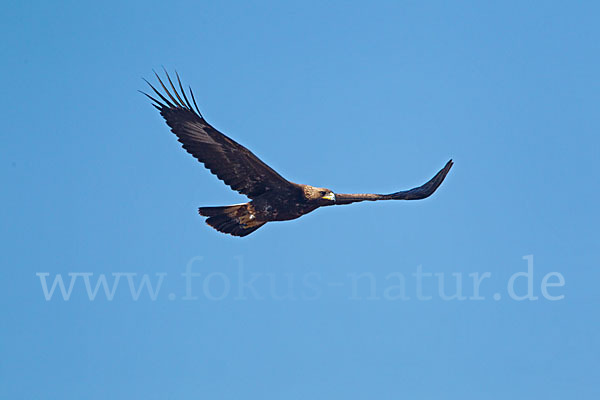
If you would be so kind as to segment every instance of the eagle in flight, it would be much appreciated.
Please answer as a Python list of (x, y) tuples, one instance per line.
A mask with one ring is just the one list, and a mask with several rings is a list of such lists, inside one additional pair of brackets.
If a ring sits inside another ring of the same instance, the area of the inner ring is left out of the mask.
[(217, 130), (206, 121), (200, 112), (190, 87), (189, 92), (192, 103), (187, 97), (176, 72), (179, 92), (165, 71), (170, 90), (166, 86), (159, 76), (155, 73), (164, 95), (147, 81), (146, 82), (160, 100), (142, 92), (151, 100), (186, 151), (194, 157), (228, 186), (251, 199), (248, 203), (217, 207), (200, 207), (198, 211), (201, 216), (208, 217), (206, 223), (218, 231), (240, 237), (247, 236), (268, 222), (292, 220), (323, 206), (342, 205), (365, 201), (390, 200), (417, 200), (429, 197), (442, 183), (453, 164), (452, 159), (428, 182), (419, 187), (390, 194), (349, 194), (335, 193), (329, 189), (294, 183), (287, 180), (261, 160), (249, 150)]

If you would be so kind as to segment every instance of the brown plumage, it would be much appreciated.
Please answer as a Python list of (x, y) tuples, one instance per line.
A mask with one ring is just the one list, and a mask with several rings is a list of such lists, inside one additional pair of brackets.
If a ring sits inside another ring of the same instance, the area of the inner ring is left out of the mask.
[(191, 88), (189, 92), (192, 102), (188, 99), (177, 74), (178, 91), (167, 73), (166, 75), (170, 91), (157, 74), (157, 79), (164, 91), (164, 95), (146, 81), (160, 100), (145, 93), (153, 102), (185, 150), (193, 156), (221, 180), (235, 190), (251, 199), (249, 203), (219, 207), (199, 207), (199, 214), (209, 218), (205, 221), (218, 231), (236, 236), (246, 236), (270, 221), (282, 221), (295, 219), (322, 206), (341, 205), (364, 201), (389, 200), (416, 200), (428, 197), (440, 186), (453, 164), (452, 159), (429, 181), (420, 187), (390, 194), (346, 194), (334, 193), (328, 189), (293, 183), (284, 178), (263, 162), (250, 151), (208, 124), (198, 109)]

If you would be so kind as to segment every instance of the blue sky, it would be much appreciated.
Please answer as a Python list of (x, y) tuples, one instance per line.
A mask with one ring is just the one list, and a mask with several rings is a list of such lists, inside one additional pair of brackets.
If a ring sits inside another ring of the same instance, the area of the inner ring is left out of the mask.
[[(594, 2), (495, 3), (455, 2), (254, 2), (32, 2), (5, 3), (0, 28), (3, 85), (0, 176), (2, 180), (0, 300), (3, 323), (0, 327), (0, 397), (45, 399), (166, 398), (254, 399), (415, 398), (421, 399), (596, 398), (600, 394), (598, 364), (600, 358), (598, 212), (600, 64), (599, 6)], [(288, 179), (344, 192), (391, 192), (421, 185), (452, 157), (456, 164), (438, 192), (422, 202), (383, 202), (321, 209), (296, 221), (269, 224), (243, 240), (220, 234), (206, 226), (195, 210), (201, 206), (245, 202), (183, 151), (156, 111), (137, 90), (162, 66), (179, 72), (185, 84), (192, 86), (206, 120), (250, 149)], [(50, 286), (58, 274), (74, 288), (66, 301), (56, 289), (47, 301), (41, 282)], [(119, 276), (112, 301), (101, 290), (91, 301), (84, 280), (93, 287), (102, 275), (111, 286)], [(532, 274), (514, 278), (513, 292), (524, 297), (530, 282), (535, 300), (515, 300), (508, 291), (512, 275), (529, 270)], [(145, 273), (156, 292), (153, 300), (145, 288), (134, 298)], [(453, 293), (460, 277), (464, 299), (447, 299), (438, 292)], [(476, 297), (472, 278), (485, 276)], [(186, 269), (201, 276), (185, 278)]]

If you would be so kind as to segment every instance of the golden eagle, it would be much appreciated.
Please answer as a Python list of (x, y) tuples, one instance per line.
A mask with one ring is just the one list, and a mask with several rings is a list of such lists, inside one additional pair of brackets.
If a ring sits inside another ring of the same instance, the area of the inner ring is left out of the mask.
[(207, 122), (199, 110), (190, 87), (189, 92), (192, 103), (187, 97), (176, 72), (179, 92), (175, 87), (170, 77), (165, 71), (171, 92), (156, 73), (155, 74), (165, 94), (161, 93), (146, 80), (148, 84), (160, 100), (142, 92), (154, 102), (153, 106), (157, 108), (164, 119), (185, 149), (221, 180), (235, 190), (251, 199), (248, 203), (217, 207), (199, 207), (200, 215), (207, 217), (206, 223), (221, 232), (242, 237), (253, 232), (268, 222), (292, 220), (323, 206), (341, 205), (364, 201), (389, 200), (416, 200), (428, 197), (440, 186), (453, 164), (451, 159), (430, 181), (419, 187), (390, 194), (347, 194), (335, 193), (328, 189), (293, 183), (285, 179), (246, 148), (218, 131)]

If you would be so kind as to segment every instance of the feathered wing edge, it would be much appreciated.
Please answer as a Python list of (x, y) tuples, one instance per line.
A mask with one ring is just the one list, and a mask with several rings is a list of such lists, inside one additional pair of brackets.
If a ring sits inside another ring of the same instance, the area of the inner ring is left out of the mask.
[(189, 86), (189, 93), (193, 103), (194, 108), (188, 99), (183, 88), (180, 78), (176, 70), (175, 72), (182, 97), (180, 96), (178, 91), (175, 87), (168, 73), (165, 68), (165, 74), (172, 90), (175, 95), (174, 98), (154, 69), (153, 71), (156, 77), (161, 86), (169, 98), (170, 99), (165, 98), (150, 82), (143, 78), (142, 78), (162, 101), (162, 102), (140, 90), (139, 92), (147, 96), (150, 100), (154, 102), (153, 106), (160, 111), (165, 107), (175, 108), (178, 107), (185, 108), (197, 114), (203, 119), (202, 115), (196, 103), (192, 89)]
[(381, 194), (335, 194), (336, 198), (335, 204), (338, 205), (350, 204), (355, 202), (385, 200), (417, 200), (426, 198), (432, 195), (442, 183), (453, 165), (453, 161), (449, 160), (445, 166), (430, 180), (421, 186), (405, 191), (400, 191), (395, 193), (383, 195)]

